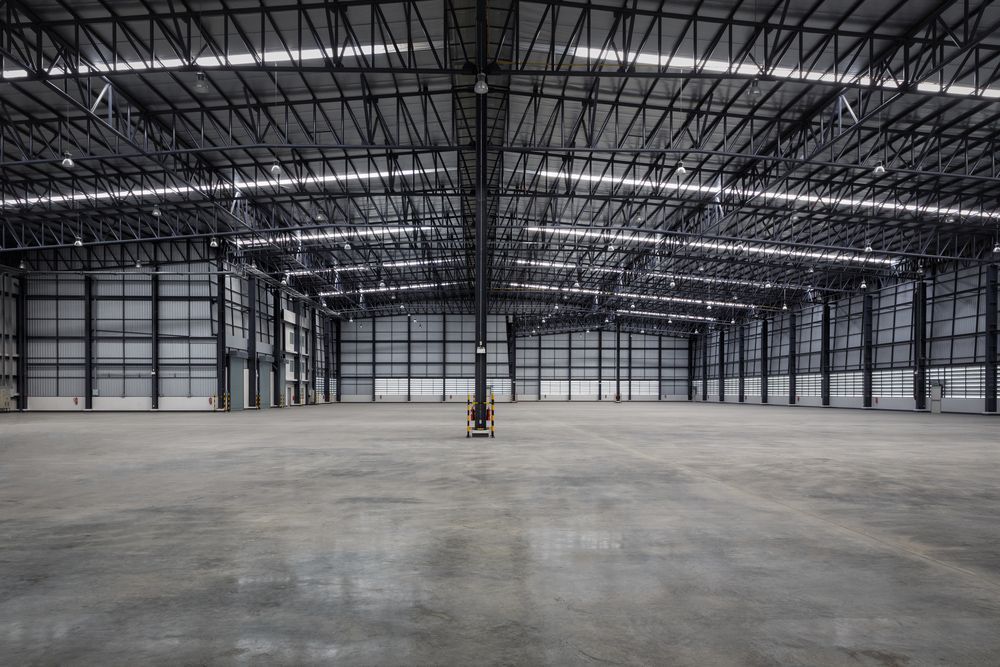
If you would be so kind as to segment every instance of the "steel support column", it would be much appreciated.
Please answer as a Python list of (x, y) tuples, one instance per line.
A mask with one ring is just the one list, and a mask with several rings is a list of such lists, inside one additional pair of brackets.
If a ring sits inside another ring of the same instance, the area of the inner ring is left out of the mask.
[(511, 386), (511, 401), (516, 403), (517, 397), (517, 376), (516, 353), (516, 317), (510, 317), (505, 320), (506, 324), (506, 338), (508, 357), (508, 370)]
[(227, 365), (226, 354), (227, 350), (226, 337), (226, 276), (222, 271), (222, 262), (218, 262), (220, 272), (217, 277), (217, 291), (216, 300), (218, 329), (216, 343), (217, 370), (216, 409), (220, 410), (225, 408)]
[(573, 400), (572, 399), (572, 332), (567, 334), (567, 401)]
[(687, 386), (688, 400), (693, 401), (695, 397), (695, 378), (696, 368), (697, 338), (694, 334), (688, 337), (688, 369)]
[(442, 388), (442, 392), (441, 399), (444, 403), (447, 399), (447, 390), (448, 368), (447, 357), (448, 359), (447, 348), (448, 337), (447, 318), (447, 314), (442, 312)]
[(863, 402), (863, 406), (869, 408), (873, 406), (872, 387), (873, 353), (873, 298), (871, 294), (865, 294), (863, 302), (862, 343)]
[(331, 329), (333, 322), (329, 316), (322, 317), (323, 327), (324, 368), (323, 391), (323, 399), (325, 403), (331, 402), (331, 392), (330, 381), (332, 361), (332, 342)]
[(540, 333), (537, 337), (537, 356), (538, 360), (537, 367), (537, 375), (539, 402), (542, 398), (542, 357), (542, 337)]
[(761, 402), (766, 405), (769, 401), (768, 383), (769, 367), (769, 323), (767, 319), (761, 319), (760, 338), (761, 391)]
[(662, 384), (663, 376), (662, 372), (663, 370), (662, 363), (663, 341), (663, 335), (657, 335), (658, 343), (658, 362), (657, 367), (658, 371), (657, 378), (657, 399), (658, 401), (662, 400)]
[(620, 403), (621, 399), (620, 383), (621, 385), (621, 331), (620, 320), (616, 320), (616, 333), (615, 360), (615, 385), (616, 389), (615, 394), (615, 401)]
[(406, 344), (406, 366), (407, 388), (406, 399), (409, 403), (412, 399), (411, 389), (412, 375), (412, 316), (407, 315), (407, 321)]
[(372, 316), (371, 321), (371, 377), (372, 381), (371, 392), (371, 399), (374, 403), (376, 399), (376, 372), (377, 368), (376, 355), (377, 344), (376, 337), (376, 318)]
[(796, 402), (796, 382), (797, 366), (796, 368), (797, 354), (796, 350), (797, 342), (797, 315), (794, 310), (789, 313), (789, 338), (788, 361), (789, 392), (788, 401), (789, 405), (794, 405)]
[(986, 383), (985, 400), (985, 412), (997, 412), (997, 382), (998, 360), (998, 267), (995, 263), (986, 267), (985, 330), (986, 334), (985, 349), (985, 379)]
[(342, 356), (341, 352), (342, 324), (340, 320), (335, 320), (334, 359), (334, 374), (336, 383), (335, 402), (341, 402), (342, 398)]
[(632, 388), (632, 371), (633, 349), (633, 335), (630, 331), (628, 334), (628, 364), (627, 368), (628, 372), (628, 376), (627, 380), (628, 384), (628, 400), (633, 401)]
[(19, 410), (27, 410), (28, 391), (27, 372), (27, 312), (28, 280), (27, 276), (22, 274), (19, 279), (19, 285), (16, 303), (16, 314), (17, 320), (16, 329), (17, 361), (16, 365), (18, 398), (17, 405)]
[(309, 370), (308, 375), (308, 383), (306, 384), (305, 391), (308, 404), (308, 398), (312, 393), (312, 404), (317, 404), (316, 381), (318, 364), (317, 341), (317, 330), (318, 312), (314, 307), (310, 307), (309, 328), (310, 328), (309, 337), (310, 342), (309, 347), (309, 356), (307, 360)]
[(160, 383), (159, 378), (160, 374), (159, 353), (160, 331), (160, 281), (158, 273), (152, 273), (151, 278), (151, 346), (150, 359), (151, 363), (150, 380), (150, 388), (151, 408), (156, 411), (159, 407)]
[(708, 395), (708, 383), (709, 361), (709, 356), (708, 333), (706, 332), (702, 338), (702, 392), (702, 401), (707, 401)]
[(248, 375), (248, 389), (249, 395), (245, 399), (254, 407), (258, 407), (260, 396), (257, 354), (257, 281), (254, 275), (250, 274), (247, 279), (248, 319), (247, 349), (248, 353), (247, 365)]
[(603, 394), (603, 329), (599, 329), (598, 332), (598, 401), (602, 400)]
[(718, 378), (719, 382), (718, 391), (718, 398), (720, 403), (725, 402), (725, 390), (724, 386), (725, 376), (725, 331), (720, 328), (718, 339)]
[(84, 370), (85, 376), (84, 395), (84, 408), (91, 411), (93, 407), (94, 378), (93, 355), (94, 338), (93, 333), (93, 277), (85, 274), (84, 279)]
[(284, 396), (285, 350), (284, 317), (281, 292), (279, 288), (273, 288), (273, 307), (274, 343), (273, 348), (274, 356), (273, 399), (276, 406), (283, 406)]
[(745, 341), (746, 325), (740, 325), (738, 329), (738, 403), (744, 403), (746, 399), (745, 388)]
[(927, 410), (927, 392), (926, 373), (928, 364), (927, 353), (927, 296), (926, 283), (922, 278), (915, 281), (912, 305), (912, 327), (914, 379), (914, 406), (916, 410)]
[(831, 326), (831, 309), (829, 303), (824, 303), (822, 307), (821, 332), (820, 366), (821, 378), (821, 404), (828, 407), (831, 403), (830, 396), (830, 358), (831, 350), (830, 346)]
[(295, 323), (293, 342), (295, 350), (294, 364), (295, 378), (295, 383), (293, 389), (293, 401), (296, 405), (304, 403), (302, 396), (302, 379), (304, 372), (303, 362), (304, 356), (302, 329), (302, 316), (303, 304), (297, 300), (292, 301)]
[[(488, 95), (476, 94), (475, 183), (475, 346), (475, 430), (486, 430), (487, 373), (488, 275), (487, 267), (488, 253), (487, 187), (488, 183), (487, 162), (488, 110)], [(487, 67), (487, 19), (486, 0), (476, 0), (476, 72), (485, 74)]]

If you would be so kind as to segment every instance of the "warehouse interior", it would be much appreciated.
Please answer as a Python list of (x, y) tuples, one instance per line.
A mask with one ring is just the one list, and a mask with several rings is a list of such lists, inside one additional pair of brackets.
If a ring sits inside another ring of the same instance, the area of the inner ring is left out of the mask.
[(1000, 457), (997, 396), (1000, 242), (1000, 3), (917, 0), (886, 5), (828, 0), (716, 0), (704, 2), (501, 0), (286, 1), (6, 0), (0, 19), (0, 635), (0, 662), (11, 664), (563, 664), (820, 665), (997, 664), (1000, 650)]

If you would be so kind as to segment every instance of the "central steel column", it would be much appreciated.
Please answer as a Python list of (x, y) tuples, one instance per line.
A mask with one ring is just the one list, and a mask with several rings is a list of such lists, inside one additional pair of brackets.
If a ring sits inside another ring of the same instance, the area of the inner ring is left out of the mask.
[[(487, 337), (488, 292), (487, 277), (487, 163), (487, 95), (476, 94), (476, 118), (475, 219), (475, 380), (474, 388), (475, 412), (475, 430), (486, 430), (487, 372), (487, 357), (486, 353)], [(485, 74), (487, 62), (487, 21), (485, 0), (478, 0), (476, 4), (476, 65), (478, 74)]]

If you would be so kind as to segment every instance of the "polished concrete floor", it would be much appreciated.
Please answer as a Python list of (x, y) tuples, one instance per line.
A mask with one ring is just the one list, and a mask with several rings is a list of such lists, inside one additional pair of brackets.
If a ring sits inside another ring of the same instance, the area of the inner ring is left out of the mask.
[(0, 665), (296, 664), (895, 665), (1000, 665), (1000, 420), (988, 417), (698, 404), (501, 404), (497, 440), (465, 440), (463, 405), (344, 404), (241, 414), (0, 414)]

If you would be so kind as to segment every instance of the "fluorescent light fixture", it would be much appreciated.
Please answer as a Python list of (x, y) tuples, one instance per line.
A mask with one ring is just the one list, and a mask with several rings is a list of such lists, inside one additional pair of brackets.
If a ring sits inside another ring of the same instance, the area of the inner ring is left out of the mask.
[(418, 283), (413, 284), (386, 286), (388, 287), (365, 288), (353, 291), (339, 292), (320, 292), (316, 296), (341, 296), (351, 294), (360, 294), (358, 295), (384, 293), (441, 288), (458, 284), (457, 282), (450, 282)]
[(696, 195), (708, 195), (714, 198), (733, 197), (743, 198), (758, 197), (775, 202), (869, 209), (890, 214), (905, 213), (943, 217), (950, 214), (961, 216), (1000, 220), (1000, 211), (979, 210), (904, 203), (896, 201), (847, 198), (733, 188), (725, 189), (718, 185), (703, 185), (675, 180), (655, 181), (648, 179), (629, 178), (542, 170), (537, 175), (546, 179), (569, 180), (576, 182), (619, 185), (667, 190)]
[[(281, 243), (303, 242), (329, 240), (344, 240), (351, 237), (373, 237), (382, 235), (403, 234), (433, 229), (428, 226), (406, 226), (400, 227), (388, 226), (380, 227), (364, 227), (353, 229), (349, 231), (324, 230), (305, 232), (294, 232), (266, 235), (261, 238), (236, 238), (236, 245), (242, 247), (258, 247)], [(349, 249), (349, 243), (344, 243), (345, 249)]]
[(624, 310), (616, 310), (617, 314), (648, 317), (654, 317), (692, 321), (705, 322), (716, 322), (715, 318), (709, 317), (681, 314), (646, 311)]
[(287, 187), (291, 185), (309, 186), (335, 182), (363, 181), (403, 177), (425, 176), (446, 170), (442, 168), (430, 168), (428, 169), (404, 169), (387, 172), (378, 171), (341, 174), (327, 174), (312, 176), (259, 179), (246, 181), (238, 180), (231, 183), (199, 184), (188, 186), (172, 186), (136, 189), (122, 189), (114, 191), (80, 192), (39, 196), (9, 198), (0, 200), (0, 207), (18, 207), (45, 204), (69, 203), (81, 201), (87, 202), (116, 199), (181, 196), (197, 193), (203, 193), (211, 196), (224, 197), (234, 192), (237, 197), (245, 191), (272, 190), (276, 187)]
[[(521, 45), (526, 51), (533, 48), (548, 54), (554, 53), (557, 60), (564, 55), (596, 61), (606, 61), (618, 64), (628, 63), (684, 71), (701, 71), (754, 77), (748, 94), (754, 95), (759, 94), (758, 78), (763, 77), (793, 81), (810, 81), (835, 84), (852, 84), (864, 87), (873, 87), (896, 91), (901, 86), (895, 79), (887, 77), (874, 80), (863, 73), (833, 72), (806, 69), (800, 66), (792, 67), (773, 65), (765, 69), (752, 62), (733, 63), (725, 60), (708, 58), (696, 59), (688, 56), (635, 52), (625, 52), (610, 48), (573, 47), (564, 45), (549, 45), (537, 43)], [(944, 86), (935, 82), (927, 81), (916, 84), (919, 91), (930, 93), (941, 93), (973, 97), (1000, 98), (1000, 89), (956, 84)]]
[(648, 234), (621, 232), (574, 227), (546, 227), (527, 227), (525, 231), (572, 237), (598, 239), (610, 236), (620, 236), (622, 241), (654, 245), (663, 244), (681, 248), (685, 247), (709, 250), (724, 253), (745, 253), (758, 255), (817, 260), (828, 262), (878, 264), (893, 265), (894, 259), (874, 257), (853, 251), (809, 251), (783, 247), (769, 247), (754, 244), (766, 244), (768, 241), (750, 240), (740, 243), (677, 238)]
[(310, 275), (334, 272), (358, 272), (375, 270), (379, 268), (403, 268), (419, 266), (438, 265), (458, 262), (462, 259), (455, 257), (450, 258), (431, 259), (421, 260), (399, 260), (373, 264), (342, 265), (338, 266), (296, 270), (289, 272), (289, 275)]
[[(75, 68), (53, 67), (47, 74), (51, 76), (63, 76), (70, 74), (153, 71), (185, 68), (193, 65), (202, 69), (261, 64), (303, 63), (327, 58), (336, 59), (370, 58), (392, 54), (429, 50), (435, 45), (430, 42), (416, 42), (409, 44), (380, 44), (302, 49), (281, 49), (269, 50), (262, 53), (233, 53), (226, 55), (207, 55), (196, 58), (193, 62), (175, 58), (158, 58), (152, 61), (140, 60), (125, 60), (112, 63), (94, 63), (90, 66), (82, 64)], [(29, 73), (23, 69), (2, 70), (2, 79), (26, 78)]]
[(708, 305), (724, 307), (753, 309), (759, 306), (737, 302), (728, 302), (661, 295), (645, 294), (621, 291), (604, 291), (585, 288), (573, 288), (533, 283), (510, 282), (506, 285), (515, 288), (551, 292), (615, 297), (627, 299), (675, 303), (689, 305), (704, 306)]

